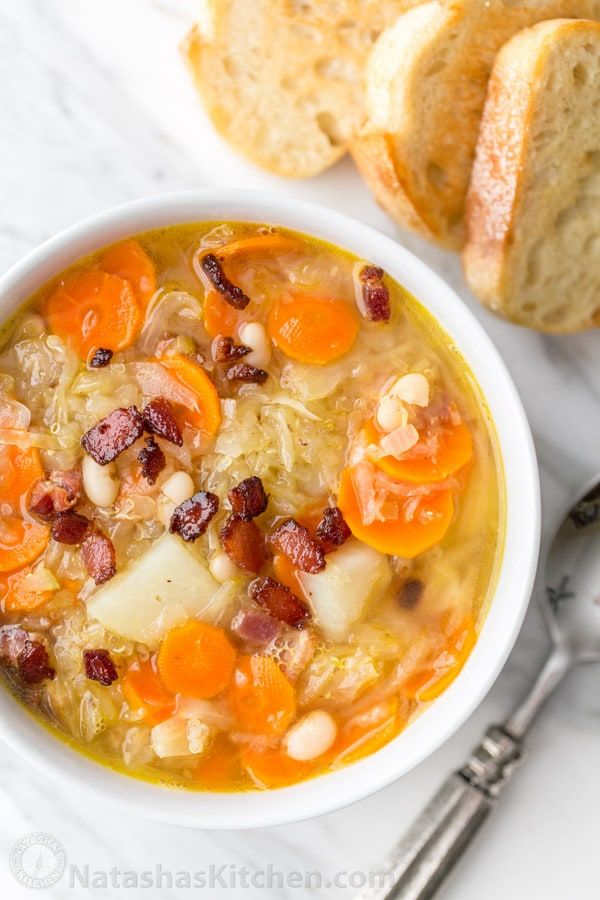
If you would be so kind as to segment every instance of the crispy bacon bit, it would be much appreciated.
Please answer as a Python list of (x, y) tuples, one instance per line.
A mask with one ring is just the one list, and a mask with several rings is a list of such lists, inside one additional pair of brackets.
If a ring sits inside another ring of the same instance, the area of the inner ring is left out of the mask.
[(224, 298), (230, 305), (237, 309), (243, 309), (250, 303), (250, 299), (242, 290), (228, 279), (218, 258), (212, 253), (208, 253), (202, 258), (201, 267), (213, 286)]
[(104, 649), (94, 649), (90, 650), (84, 650), (83, 654), (85, 675), (88, 679), (96, 681), (105, 686), (112, 684), (118, 677), (117, 670), (108, 650)]
[(82, 437), (81, 443), (85, 451), (100, 465), (106, 465), (115, 459), (125, 450), (141, 437), (144, 429), (141, 415), (135, 405), (128, 408), (118, 408), (101, 420)]
[(351, 531), (343, 517), (341, 510), (336, 506), (326, 508), (316, 530), (316, 535), (322, 548), (325, 553), (331, 552), (344, 543), (351, 535)]
[(73, 508), (79, 500), (81, 491), (81, 476), (78, 468), (69, 470), (57, 470), (46, 473), (45, 479), (33, 486), (29, 502), (29, 511), (34, 515), (46, 521), (50, 521), (55, 515)]
[(241, 358), (251, 352), (251, 348), (241, 344), (236, 344), (231, 336), (219, 336), (215, 341), (213, 348), (213, 357), (216, 362), (232, 362)]
[(84, 564), (89, 576), (98, 584), (102, 584), (111, 579), (116, 574), (116, 559), (114, 547), (111, 540), (105, 535), (98, 531), (91, 531), (84, 539), (81, 550)]
[(73, 511), (67, 511), (58, 514), (53, 521), (51, 533), (54, 540), (60, 543), (71, 545), (76, 545), (82, 542), (87, 532), (90, 525), (90, 520), (85, 516)]
[(265, 611), (257, 609), (242, 609), (231, 621), (231, 631), (241, 639), (257, 647), (264, 647), (271, 643), (281, 633), (281, 624)]
[(109, 364), (114, 354), (112, 350), (104, 348), (97, 348), (88, 364), (92, 368), (102, 368)]
[(178, 446), (183, 446), (183, 437), (175, 416), (172, 406), (166, 398), (160, 396), (155, 398), (146, 405), (143, 411), (142, 416), (145, 430), (162, 438)]
[(279, 524), (270, 534), (268, 540), (278, 550), (290, 559), (293, 564), (304, 571), (310, 573), (316, 573), (322, 570), (326, 564), (323, 550), (319, 544), (312, 538), (308, 529), (292, 518), (288, 518)]
[(37, 684), (46, 679), (53, 679), (55, 675), (55, 670), (50, 664), (48, 652), (44, 644), (39, 641), (33, 641), (28, 639), (18, 656), (17, 663), (18, 670), (23, 680), (28, 684)]
[(424, 584), (420, 579), (412, 578), (407, 578), (402, 583), (398, 592), (398, 601), (401, 607), (408, 610), (412, 610), (418, 605), (422, 598), (424, 590)]
[(16, 625), (8, 625), (0, 627), (0, 661), (13, 665), (17, 665), (18, 658), (21, 653), (29, 641), (29, 637), (26, 631)]
[(182, 502), (174, 511), (170, 519), (169, 531), (180, 535), (185, 542), (192, 542), (204, 534), (211, 520), (218, 510), (219, 506), (219, 499), (215, 494), (204, 491), (199, 491), (190, 498)]
[(390, 299), (388, 289), (383, 282), (384, 272), (382, 268), (372, 265), (366, 265), (361, 269), (359, 276), (362, 286), (363, 301), (368, 319), (375, 322), (388, 322), (391, 315)]
[(261, 606), (268, 610), (272, 616), (290, 627), (299, 629), (303, 627), (310, 616), (310, 612), (305, 603), (286, 586), (278, 581), (268, 576), (263, 576), (250, 583), (248, 590), (249, 596)]
[(225, 522), (220, 530), (219, 535), (224, 551), (235, 564), (246, 571), (257, 574), (267, 559), (267, 554), (262, 534), (254, 522), (245, 520), (238, 516), (232, 514)]
[(137, 458), (142, 467), (142, 474), (150, 485), (154, 485), (160, 473), (166, 467), (166, 457), (154, 438), (150, 437), (145, 440), (145, 445), (138, 454)]
[(237, 363), (228, 369), (226, 375), (227, 379), (233, 382), (238, 381), (246, 383), (264, 384), (268, 378), (268, 372), (263, 369), (252, 366), (245, 363)]
[(250, 520), (260, 515), (266, 510), (268, 503), (268, 498), (260, 478), (256, 476), (252, 476), (243, 480), (235, 487), (228, 492), (228, 498), (231, 504), (233, 514), (238, 516), (243, 519)]

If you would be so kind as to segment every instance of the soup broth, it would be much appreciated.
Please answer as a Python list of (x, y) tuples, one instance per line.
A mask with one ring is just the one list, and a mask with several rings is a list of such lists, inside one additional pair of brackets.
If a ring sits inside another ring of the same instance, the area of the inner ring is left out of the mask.
[(0, 353), (0, 662), (5, 685), (31, 712), (80, 751), (131, 775), (196, 790), (232, 791), (281, 787), (334, 769), (376, 751), (399, 734), (456, 679), (478, 637), (500, 564), (503, 530), (503, 481), (493, 425), (477, 385), (450, 337), (408, 292), (369, 261), (301, 234), (270, 226), (230, 222), (172, 226), (130, 238), (82, 260), (40, 290), (3, 329)]

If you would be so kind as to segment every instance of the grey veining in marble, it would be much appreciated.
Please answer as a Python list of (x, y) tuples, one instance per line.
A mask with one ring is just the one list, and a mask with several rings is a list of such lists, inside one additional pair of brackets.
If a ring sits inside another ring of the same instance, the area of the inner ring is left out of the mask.
[[(167, 190), (212, 185), (265, 188), (327, 203), (383, 229), (419, 254), (456, 288), (497, 344), (521, 393), (533, 430), (542, 470), (545, 534), (551, 531), (571, 491), (600, 468), (600, 333), (558, 338), (530, 333), (498, 320), (478, 305), (465, 288), (458, 259), (397, 231), (372, 201), (348, 160), (309, 183), (288, 183), (256, 170), (223, 145), (205, 120), (176, 48), (195, 15), (196, 0), (0, 0), (0, 269), (6, 268), (32, 247), (61, 228), (93, 212), (126, 200)], [(103, 808), (89, 809), (77, 795), (66, 796), (0, 747), (0, 898), (32, 897), (12, 880), (7, 867), (8, 847), (26, 831), (50, 831), (65, 845), (70, 862), (93, 869), (149, 869), (158, 862), (172, 870), (193, 870), (213, 864), (239, 864), (255, 870), (269, 863), (283, 871), (321, 869), (327, 878), (336, 870), (365, 868), (393, 843), (444, 775), (463, 759), (486, 724), (503, 715), (544, 654), (546, 641), (538, 608), (533, 604), (509, 665), (479, 710), (449, 743), (402, 781), (353, 807), (309, 822), (256, 832), (204, 833), (142, 822)], [(595, 900), (600, 892), (597, 860), (600, 829), (600, 670), (593, 665), (578, 672), (562, 689), (531, 738), (531, 755), (483, 836), (445, 892), (443, 900)], [(186, 898), (199, 892), (184, 889), (72, 889), (64, 882), (37, 895), (56, 900), (86, 893), (97, 898)], [(204, 896), (286, 900), (306, 895), (302, 890), (216, 889), (203, 891)], [(319, 897), (352, 896), (351, 889), (322, 888)]]

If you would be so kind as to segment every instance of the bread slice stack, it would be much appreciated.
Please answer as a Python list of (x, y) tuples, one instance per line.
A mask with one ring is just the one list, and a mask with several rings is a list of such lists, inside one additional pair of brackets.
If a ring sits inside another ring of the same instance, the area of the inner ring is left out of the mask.
[(545, 331), (570, 332), (600, 324), (600, 23), (565, 19), (543, 22), (514, 36), (500, 51), (493, 70), (481, 128), (467, 207), (468, 238), (463, 257), (466, 277), (474, 292), (490, 307), (511, 320)]
[(344, 153), (363, 112), (363, 70), (366, 59), (380, 33), (419, 0), (203, 0), (199, 23), (190, 31), (182, 50), (209, 115), (217, 130), (238, 150), (259, 165), (276, 174), (294, 178), (313, 177), (337, 161)]
[(547, 331), (571, 331), (600, 324), (600, 0), (244, 0), (203, 0), (201, 21), (188, 36), (183, 51), (210, 116), (220, 133), (251, 160), (279, 175), (299, 178), (321, 173), (349, 150), (378, 201), (400, 224), (449, 249), (463, 251), (466, 278), (476, 294), (495, 311), (519, 323)]

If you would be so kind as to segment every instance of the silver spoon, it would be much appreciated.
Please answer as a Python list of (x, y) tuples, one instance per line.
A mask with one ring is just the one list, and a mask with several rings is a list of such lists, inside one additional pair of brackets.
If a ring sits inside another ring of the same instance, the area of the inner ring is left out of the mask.
[(600, 481), (597, 477), (592, 485), (582, 490), (566, 515), (552, 542), (545, 562), (545, 591), (541, 600), (552, 642), (552, 649), (532, 688), (504, 725), (491, 726), (464, 766), (449, 777), (378, 871), (382, 873), (382, 887), (366, 889), (355, 900), (430, 900), (441, 886), (493, 808), (499, 795), (510, 780), (513, 772), (525, 755), (523, 740), (540, 709), (568, 672), (579, 663), (600, 661)]

